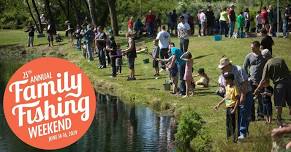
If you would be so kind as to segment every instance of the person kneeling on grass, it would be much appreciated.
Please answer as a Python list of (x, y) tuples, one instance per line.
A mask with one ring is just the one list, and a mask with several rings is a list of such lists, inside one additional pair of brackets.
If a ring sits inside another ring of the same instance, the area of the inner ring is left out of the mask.
[(128, 48), (122, 51), (123, 53), (127, 55), (128, 61), (128, 65), (130, 72), (127, 80), (129, 81), (130, 80), (136, 80), (135, 75), (135, 68), (134, 63), (135, 65), (135, 59), (137, 56), (136, 52), (136, 48), (135, 44), (134, 35), (132, 33), (128, 32), (126, 36), (127, 36), (128, 42)]
[(227, 138), (231, 137), (232, 135), (233, 142), (235, 142), (237, 141), (236, 132), (235, 134), (236, 115), (236, 111), (239, 101), (239, 90), (237, 86), (235, 85), (234, 80), (234, 75), (231, 73), (225, 73), (224, 76), (226, 83), (226, 93), (225, 98), (224, 98), (213, 108), (217, 111), (221, 104), (225, 103), (226, 107), (226, 122)]
[(201, 85), (203, 87), (208, 87), (209, 85), (209, 80), (210, 80), (208, 76), (205, 72), (204, 68), (199, 68), (198, 73), (198, 74), (193, 77), (198, 77), (199, 75), (200, 79), (194, 84), (198, 85)]

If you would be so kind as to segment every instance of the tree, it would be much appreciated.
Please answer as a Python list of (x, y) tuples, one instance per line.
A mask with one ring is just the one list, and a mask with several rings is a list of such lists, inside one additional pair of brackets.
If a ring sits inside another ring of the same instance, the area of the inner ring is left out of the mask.
[(32, 11), (29, 3), (28, 0), (25, 0), (26, 3), (28, 7), (28, 9), (33, 20), (36, 26), (38, 33), (40, 30), (38, 24), (37, 26), (37, 21), (35, 19), (33, 15), (33, 12)]
[(111, 24), (113, 32), (114, 35), (117, 36), (119, 32), (118, 25), (116, 10), (115, 7), (116, 9), (116, 0), (107, 0), (108, 8), (109, 8), (110, 16)]
[(87, 0), (87, 2), (88, 6), (91, 19), (91, 23), (95, 26), (96, 26), (96, 18), (95, 13), (96, 15), (95, 11), (94, 7), (95, 9), (95, 5), (94, 0)]
[(38, 31), (41, 35), (43, 33), (43, 29), (41, 21), (39, 12), (35, 2), (35, 0), (31, 0), (35, 11), (37, 15), (38, 23), (39, 21), (39, 31)]
[(54, 19), (52, 15), (50, 4), (50, 1), (48, 0), (44, 0), (45, 4), (45, 8), (47, 15), (48, 19), (52, 22), (54, 23)]

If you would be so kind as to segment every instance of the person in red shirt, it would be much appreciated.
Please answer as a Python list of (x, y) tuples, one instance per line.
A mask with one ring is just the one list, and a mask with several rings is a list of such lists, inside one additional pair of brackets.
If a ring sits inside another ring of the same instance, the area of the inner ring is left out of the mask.
[(154, 29), (154, 24), (155, 26), (154, 22), (156, 17), (152, 12), (150, 9), (149, 12), (146, 16), (145, 21), (145, 22), (147, 30), (147, 33), (149, 37), (153, 37)]
[(262, 24), (263, 28), (267, 28), (268, 30), (267, 25), (268, 27), (268, 13), (266, 7), (263, 7), (262, 11), (261, 9), (261, 15), (260, 13), (262, 20)]
[(134, 22), (133, 21), (133, 17), (130, 17), (127, 24), (128, 24), (128, 32), (133, 32), (133, 28)]

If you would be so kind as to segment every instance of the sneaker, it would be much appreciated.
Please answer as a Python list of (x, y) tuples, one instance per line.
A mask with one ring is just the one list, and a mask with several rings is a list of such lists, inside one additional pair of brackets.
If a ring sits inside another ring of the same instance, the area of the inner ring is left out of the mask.
[(241, 135), (236, 139), (241, 140), (245, 139), (245, 136), (243, 135)]

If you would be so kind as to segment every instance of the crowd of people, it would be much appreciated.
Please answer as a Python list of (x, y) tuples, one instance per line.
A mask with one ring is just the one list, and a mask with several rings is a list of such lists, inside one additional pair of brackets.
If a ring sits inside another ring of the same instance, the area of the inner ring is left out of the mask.
[[(277, 124), (281, 129), (277, 129), (273, 130), (272, 134), (274, 138), (284, 133), (291, 132), (291, 126), (286, 126), (282, 120), (282, 108), (289, 105), (289, 113), (291, 116), (291, 75), (288, 66), (282, 58), (276, 57), (272, 57), (273, 51), (272, 47), (274, 43), (272, 36), (276, 35), (276, 29), (277, 21), (275, 12), (271, 5), (257, 12), (256, 21), (256, 28), (255, 32), (260, 32), (262, 37), (261, 42), (257, 41), (253, 41), (250, 46), (251, 52), (246, 55), (244, 62), (242, 66), (234, 65), (228, 57), (224, 56), (220, 59), (218, 67), (221, 71), (219, 78), (219, 89), (217, 94), (224, 98), (213, 108), (217, 110), (224, 102), (226, 109), (226, 123), (227, 137), (232, 137), (233, 142), (247, 138), (249, 134), (249, 126), (250, 122), (263, 118), (268, 125), (272, 122), (272, 96), (274, 96), (274, 104), (276, 111)], [(148, 37), (154, 38), (151, 56), (153, 60), (154, 77), (158, 78), (162, 70), (167, 71), (171, 80), (172, 86), (171, 94), (185, 98), (193, 95), (196, 86), (208, 87), (210, 79), (206, 73), (204, 68), (200, 68), (194, 75), (193, 62), (193, 57), (188, 48), (190, 42), (189, 37), (195, 33), (195, 29), (194, 18), (185, 10), (179, 17), (175, 10), (166, 14), (168, 19), (167, 26), (163, 25), (161, 21), (161, 13), (156, 17), (150, 9), (145, 18), (145, 26), (139, 18), (135, 22), (132, 16), (128, 21), (128, 31), (126, 35), (128, 44), (126, 49), (121, 49), (119, 44), (116, 43), (112, 33), (106, 33), (103, 26), (94, 27), (90, 24), (86, 23), (81, 26), (77, 26), (73, 31), (69, 24), (67, 30), (69, 35), (74, 36), (76, 40), (76, 48), (83, 50), (83, 55), (89, 62), (93, 60), (95, 56), (98, 56), (98, 68), (103, 69), (110, 65), (112, 69), (111, 77), (115, 77), (122, 72), (122, 62), (123, 56), (126, 56), (129, 70), (128, 81), (136, 80), (135, 73), (135, 61), (137, 57), (136, 38), (141, 36), (145, 30)], [(236, 17), (235, 10), (235, 6), (222, 8), (218, 21), (219, 28), (217, 28), (217, 20), (210, 6), (205, 10), (200, 10), (197, 15), (197, 19), (199, 27), (198, 35), (203, 36), (218, 33), (227, 37), (233, 37), (236, 24), (237, 26), (237, 36), (242, 38), (247, 36), (250, 31), (250, 25), (251, 19), (248, 7)], [(284, 36), (288, 37), (288, 22), (291, 18), (291, 8), (289, 4), (284, 13)], [(53, 25), (49, 23), (47, 28), (49, 45), (53, 45), (53, 36), (56, 31)], [(31, 25), (27, 31), (29, 34), (29, 46), (33, 46), (34, 29)], [(171, 35), (177, 35), (179, 40), (179, 48), (171, 40)], [(273, 88), (270, 84), (270, 80), (273, 81)], [(194, 81), (195, 76), (200, 78)], [(257, 100), (257, 109), (254, 107)], [(289, 146), (291, 149), (291, 142)]]

